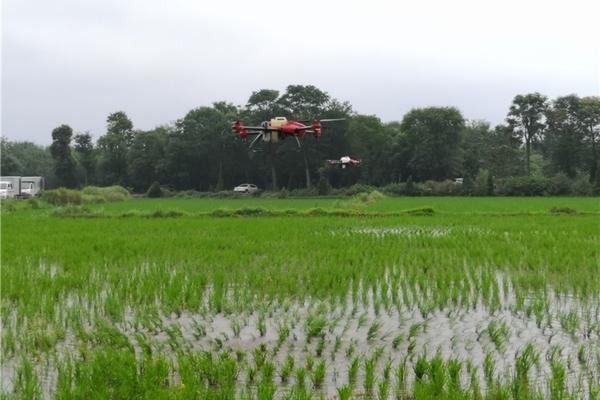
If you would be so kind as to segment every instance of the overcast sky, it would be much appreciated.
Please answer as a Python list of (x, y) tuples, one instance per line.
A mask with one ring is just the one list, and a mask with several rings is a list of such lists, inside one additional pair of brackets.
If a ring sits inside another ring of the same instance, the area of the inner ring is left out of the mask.
[(221, 100), (244, 105), (251, 92), (265, 87), (283, 91), (288, 84), (313, 84), (336, 98), (349, 101), (358, 113), (375, 114), (385, 121), (399, 120), (410, 108), (433, 105), (458, 107), (466, 118), (502, 122), (514, 94), (538, 91), (551, 97), (569, 94), (598, 95), (600, 90), (600, 1), (459, 0), (421, 1), (301, 1), (89, 0), (2, 0), (2, 136), (48, 145), (52, 128), (66, 122), (77, 131), (89, 131), (96, 138), (104, 133), (106, 116), (112, 111), (125, 110), (138, 129), (147, 129), (182, 118), (189, 109)]

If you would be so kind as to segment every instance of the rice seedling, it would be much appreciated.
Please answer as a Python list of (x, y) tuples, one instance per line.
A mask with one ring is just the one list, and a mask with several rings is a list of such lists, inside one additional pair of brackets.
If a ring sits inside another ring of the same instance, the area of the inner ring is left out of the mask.
[(287, 383), (291, 374), (293, 371), (295, 362), (293, 357), (292, 355), (288, 355), (284, 363), (282, 364), (280, 372), (280, 377), (283, 384)]
[(400, 334), (393, 338), (392, 345), (393, 349), (397, 349), (400, 344), (404, 339), (404, 335), (402, 334)]
[(389, 380), (384, 380), (378, 384), (378, 394), (377, 398), (380, 400), (387, 400), (389, 395), (389, 388), (390, 384)]
[(322, 316), (316, 316), (311, 314), (306, 318), (305, 328), (307, 340), (317, 337), (324, 337), (324, 330), (327, 324), (327, 320)]
[(352, 386), (348, 385), (344, 385), (344, 386), (337, 388), (337, 393), (339, 400), (350, 400), (352, 397)]
[(358, 374), (360, 365), (359, 357), (355, 357), (352, 361), (348, 370), (348, 384), (350, 387), (354, 387), (357, 381)]
[(311, 378), (313, 385), (314, 388), (321, 388), (323, 384), (325, 378), (326, 372), (326, 365), (325, 360), (321, 360), (312, 373)]
[(484, 369), (484, 375), (486, 382), (487, 386), (490, 387), (493, 385), (495, 372), (495, 362), (493, 357), (491, 353), (487, 352), (484, 361), (483, 371)]
[(491, 320), (487, 328), (487, 333), (498, 351), (504, 351), (505, 347), (505, 344), (510, 332), (508, 326), (505, 321), (501, 321)]
[(295, 384), (296, 388), (301, 389), (305, 388), (306, 382), (305, 384), (307, 371), (304, 367), (299, 367), (301, 368), (296, 369), (295, 376)]
[(364, 382), (363, 386), (366, 393), (371, 394), (374, 388), (375, 382), (375, 376), (376, 360), (373, 358), (369, 358), (364, 361)]
[(371, 324), (367, 333), (367, 341), (370, 342), (374, 340), (376, 338), (379, 333), (381, 326), (381, 322), (380, 322), (376, 320)]
[(259, 333), (261, 337), (264, 337), (267, 331), (267, 328), (265, 316), (262, 314), (260, 314), (258, 320), (258, 327)]
[[(598, 395), (600, 282), (597, 272), (597, 205), (585, 199), (560, 199), (564, 203), (550, 204), (548, 199), (426, 199), (435, 212), (429, 216), (401, 214), (400, 210), (424, 208), (423, 199), (385, 199), (363, 206), (361, 217), (348, 212), (339, 215), (327, 200), (258, 200), (167, 199), (148, 202), (136, 199), (90, 207), (89, 215), (54, 216), (50, 207), (16, 209), (2, 215), (2, 279), (1, 302), (3, 394), (7, 398), (117, 398), (348, 398), (359, 396), (409, 398), (593, 398)], [(577, 215), (547, 215), (552, 206), (577, 208)], [(256, 237), (268, 239), (258, 252)], [(427, 355), (428, 347), (437, 350), (433, 357)], [(471, 352), (474, 359), (463, 364)]]
[(528, 343), (520, 354), (516, 356), (515, 369), (515, 376), (513, 380), (513, 395), (520, 397), (530, 392), (530, 384), (529, 375), (532, 367), (539, 363), (539, 355), (532, 344)]
[(579, 316), (576, 311), (571, 311), (560, 316), (560, 322), (563, 329), (567, 332), (574, 336), (575, 336), (576, 332), (579, 328), (581, 323)]

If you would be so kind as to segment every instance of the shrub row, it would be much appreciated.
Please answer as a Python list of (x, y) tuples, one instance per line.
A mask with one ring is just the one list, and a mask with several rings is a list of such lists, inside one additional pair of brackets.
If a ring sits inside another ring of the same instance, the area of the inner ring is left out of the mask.
[(130, 193), (124, 188), (120, 186), (100, 187), (89, 186), (80, 191), (63, 188), (54, 189), (43, 192), (42, 199), (48, 203), (56, 206), (73, 205), (77, 205), (93, 203), (100, 203), (122, 201), (131, 198)]
[(324, 196), (337, 197), (345, 197), (364, 196), (377, 190), (388, 196), (559, 196), (563, 195), (584, 196), (600, 195), (600, 188), (596, 188), (584, 177), (573, 180), (561, 173), (551, 178), (541, 177), (515, 177), (500, 179), (496, 181), (490, 178), (480, 177), (474, 182), (456, 183), (450, 180), (441, 181), (409, 182), (392, 183), (382, 187), (378, 187), (362, 184), (357, 184), (342, 188), (331, 188), (322, 183), (315, 187), (289, 190), (285, 188), (278, 191), (258, 191), (252, 194), (241, 194), (231, 191), (209, 192), (203, 192), (188, 190), (175, 193), (167, 191), (163, 188), (162, 196), (172, 196), (182, 198), (245, 198), (249, 196), (267, 198), (308, 197)]

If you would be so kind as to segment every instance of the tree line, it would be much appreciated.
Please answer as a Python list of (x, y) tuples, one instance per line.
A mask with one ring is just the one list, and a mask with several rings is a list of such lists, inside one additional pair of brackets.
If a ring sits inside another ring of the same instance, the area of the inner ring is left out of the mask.
[[(505, 123), (493, 127), (486, 121), (465, 119), (459, 110), (453, 107), (431, 107), (412, 109), (398, 122), (383, 123), (377, 116), (357, 114), (348, 102), (341, 102), (315, 86), (289, 85), (283, 93), (265, 88), (252, 93), (244, 107), (225, 102), (218, 102), (190, 110), (182, 119), (147, 131), (137, 129), (124, 110), (111, 113), (107, 118), (106, 132), (95, 142), (88, 132), (76, 132), (66, 123), (51, 131), (52, 143), (48, 148), (28, 142), (14, 142), (2, 139), (1, 175), (44, 175), (49, 186), (74, 188), (90, 185), (121, 185), (143, 193), (155, 182), (175, 190), (222, 191), (244, 182), (254, 183), (262, 188), (271, 190), (309, 188), (323, 182), (338, 188), (358, 183), (375, 186), (406, 182), (442, 181), (459, 177), (464, 179), (465, 193), (475, 183), (513, 177), (556, 177), (587, 182), (593, 187), (600, 188), (600, 164), (598, 145), (600, 133), (600, 97), (581, 97), (571, 95), (550, 99), (539, 93), (516, 95), (508, 109)], [(255, 126), (276, 116), (297, 120), (342, 118), (346, 120), (327, 125), (319, 141), (307, 136), (303, 138), (301, 148), (290, 138), (278, 143), (264, 143), (257, 152), (248, 151), (248, 145), (230, 131), (231, 123), (238, 119)], [(363, 159), (360, 168), (337, 169), (325, 167), (325, 159), (336, 159), (345, 155)]]

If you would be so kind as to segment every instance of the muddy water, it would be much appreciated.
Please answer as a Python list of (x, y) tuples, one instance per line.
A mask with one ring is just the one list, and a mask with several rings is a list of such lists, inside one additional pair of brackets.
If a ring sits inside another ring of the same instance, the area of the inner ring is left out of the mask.
[[(568, 367), (568, 385), (571, 390), (579, 391), (582, 397), (587, 396), (577, 384), (590, 378), (598, 381), (600, 377), (595, 358), (600, 350), (600, 338), (597, 323), (600, 307), (600, 299), (584, 302), (572, 296), (558, 296), (550, 290), (546, 290), (547, 308), (541, 321), (533, 315), (516, 309), (517, 300), (509, 285), (499, 275), (500, 305), (493, 312), (481, 301), (470, 307), (445, 308), (423, 313), (418, 307), (396, 306), (375, 308), (374, 294), (371, 290), (366, 297), (367, 302), (347, 296), (346, 304), (333, 307), (319, 301), (307, 301), (300, 303), (264, 305), (260, 312), (244, 312), (232, 314), (194, 314), (186, 313), (161, 317), (155, 332), (136, 324), (136, 316), (130, 311), (125, 322), (118, 325), (119, 329), (128, 336), (137, 353), (142, 353), (134, 336), (138, 332), (144, 332), (158, 351), (172, 355), (172, 340), (169, 331), (181, 331), (181, 338), (176, 340), (178, 347), (193, 351), (239, 351), (247, 353), (245, 363), (252, 364), (252, 351), (262, 346), (268, 349), (277, 370), (289, 355), (294, 358), (296, 367), (304, 366), (310, 357), (315, 358), (315, 366), (320, 360), (317, 356), (320, 338), (307, 339), (306, 322), (309, 316), (324, 316), (328, 324), (323, 333), (324, 343), (321, 353), (327, 364), (327, 375), (322, 390), (327, 397), (335, 397), (336, 388), (347, 383), (349, 365), (354, 357), (360, 357), (360, 366), (357, 386), (361, 389), (364, 376), (364, 361), (380, 352), (376, 376), (380, 377), (386, 364), (391, 363), (394, 370), (402, 362), (407, 363), (409, 382), (415, 378), (412, 369), (419, 355), (427, 354), (429, 359), (438, 353), (445, 359), (457, 359), (463, 362), (462, 384), (466, 387), (468, 378), (465, 366), (468, 361), (479, 368), (480, 385), (484, 390), (483, 364), (487, 353), (492, 355), (497, 376), (507, 381), (514, 375), (515, 358), (531, 343), (540, 355), (538, 364), (530, 374), (530, 378), (542, 391), (546, 391), (550, 369), (548, 355), (557, 345), (561, 350), (561, 358)], [(52, 356), (40, 362), (37, 367), (45, 397), (51, 398), (56, 379), (56, 371), (52, 364)], [(12, 390), (19, 361), (11, 358), (2, 362), (2, 389), (6, 392)], [(59, 358), (76, 350), (77, 340), (69, 334), (67, 340), (57, 346), (56, 353)], [(564, 328), (561, 319), (569, 313), (575, 313), (581, 321), (580, 326), (570, 331)], [(279, 331), (282, 324), (290, 328), (289, 336), (279, 343)], [(489, 328), (494, 325), (505, 329), (505, 333), (495, 338)], [(277, 376), (276, 381), (284, 393), (294, 382), (292, 373), (289, 383), (283, 384)], [(525, 300), (525, 306), (533, 303), (539, 298), (533, 295)], [(245, 379), (246, 368), (242, 367), (239, 380), (241, 386)], [(398, 343), (393, 342), (399, 336), (403, 337)], [(581, 361), (581, 348), (586, 356)], [(415, 299), (418, 305), (424, 299)]]

